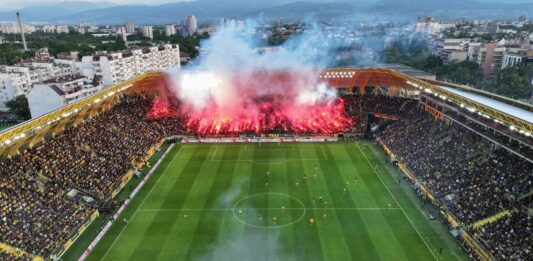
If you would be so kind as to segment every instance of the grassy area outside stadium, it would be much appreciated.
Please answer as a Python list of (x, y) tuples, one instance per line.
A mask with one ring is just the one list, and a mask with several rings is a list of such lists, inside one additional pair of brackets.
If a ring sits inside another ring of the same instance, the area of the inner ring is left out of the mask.
[[(388, 162), (385, 154), (379, 146), (367, 141), (351, 142), (307, 143), (182, 144), (174, 147), (148, 181), (89, 256), (88, 260), (352, 260), (468, 260), (446, 227), (439, 222), (428, 220), (427, 214), (436, 210), (419, 203), (408, 183), (400, 180), (400, 174)], [(85, 243), (83, 239), (63, 258), (68, 261), (82, 254), (91, 238), (89, 234)], [(97, 231), (97, 226), (92, 233), (93, 239)]]

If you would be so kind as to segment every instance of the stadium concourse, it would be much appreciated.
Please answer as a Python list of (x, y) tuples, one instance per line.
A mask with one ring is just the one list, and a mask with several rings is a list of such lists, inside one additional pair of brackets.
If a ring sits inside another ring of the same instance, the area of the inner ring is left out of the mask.
[[(388, 69), (331, 68), (320, 73), (320, 77), (339, 92), (344, 103), (344, 112), (355, 124), (344, 131), (347, 138), (357, 134), (366, 137), (374, 137), (412, 182), (412, 186), (424, 200), (430, 201), (442, 211), (442, 220), (458, 233), (458, 238), (472, 259), (491, 260), (530, 260), (533, 255), (533, 222), (531, 213), (533, 189), (532, 106), (463, 87), (419, 79)], [(166, 137), (177, 135), (196, 135), (185, 128), (186, 115), (177, 114), (158, 118), (146, 117), (152, 106), (152, 100), (158, 93), (154, 87), (164, 81), (164, 73), (149, 73), (99, 93), (89, 98), (0, 133), (1, 152), (0, 171), (0, 260), (36, 260), (60, 257), (67, 250), (90, 224), (102, 214), (103, 205), (107, 211), (115, 211), (119, 202), (113, 200), (137, 170), (146, 163), (147, 157)], [(521, 113), (511, 115), (498, 107), (502, 102)], [(495, 101), (490, 104), (461, 92)]]

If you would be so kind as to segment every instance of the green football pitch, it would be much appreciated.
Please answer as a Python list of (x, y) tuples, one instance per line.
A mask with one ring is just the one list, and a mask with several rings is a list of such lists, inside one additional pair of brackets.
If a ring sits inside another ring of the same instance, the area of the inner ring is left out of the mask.
[(399, 175), (389, 163), (381, 149), (371, 142), (360, 141), (347, 143), (177, 144), (167, 156), (147, 183), (89, 256), (88, 260), (338, 260), (468, 260), (447, 229), (437, 221), (430, 221), (425, 214), (431, 209), (418, 203), (406, 181), (399, 182)]

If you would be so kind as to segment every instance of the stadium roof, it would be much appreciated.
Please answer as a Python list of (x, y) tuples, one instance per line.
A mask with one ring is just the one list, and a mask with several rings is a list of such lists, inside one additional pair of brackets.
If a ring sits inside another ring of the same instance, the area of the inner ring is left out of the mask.
[[(359, 93), (365, 93), (366, 86), (374, 86), (373, 93), (377, 93), (376, 88), (382, 86), (395, 87), (390, 89), (395, 89), (408, 86), (454, 102), (475, 110), (510, 127), (515, 126), (517, 130), (523, 131), (531, 136), (533, 132), (533, 106), (508, 98), (466, 86), (458, 85), (437, 81), (426, 77), (410, 67), (394, 65), (385, 65), (380, 68), (359, 68), (355, 67), (327, 68), (322, 76), (335, 86), (361, 89)], [(123, 93), (131, 94), (136, 93), (147, 95), (155, 91), (154, 86), (161, 84), (165, 77), (163, 72), (149, 72), (104, 90), (75, 103), (63, 107), (57, 110), (0, 132), (0, 155), (12, 155), (20, 152), (18, 149), (38, 143), (49, 133), (55, 133), (61, 131), (69, 125), (75, 125), (90, 117), (97, 115), (101, 110), (113, 106), (115, 100)]]
[(409, 76), (422, 79), (426, 79), (435, 80), (436, 76), (434, 75), (418, 69), (402, 64), (380, 64), (376, 67), (380, 67), (393, 70)]
[(533, 123), (533, 112), (496, 100), (479, 94), (473, 93), (458, 89), (450, 87), (442, 86), (438, 86), (450, 92), (454, 93), (463, 97), (482, 104), (514, 117), (521, 119), (530, 123)]

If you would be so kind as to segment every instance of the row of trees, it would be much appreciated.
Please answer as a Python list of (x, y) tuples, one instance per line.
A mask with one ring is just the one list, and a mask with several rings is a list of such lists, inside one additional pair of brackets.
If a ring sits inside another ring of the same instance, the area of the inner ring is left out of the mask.
[[(79, 52), (79, 56), (91, 55), (96, 51), (117, 51), (126, 49), (126, 43), (120, 38), (112, 37), (97, 37), (91, 34), (82, 34), (72, 31), (68, 33), (54, 34), (39, 32), (35, 32), (26, 36), (28, 47), (31, 51), (26, 52), (22, 51), (22, 44), (18, 43), (8, 43), (0, 44), (0, 64), (12, 65), (17, 63), (24, 59), (31, 58), (34, 54), (33, 50), (46, 47), (52, 56), (56, 56), (58, 53), (75, 51)], [(17, 39), (21, 36), (17, 34), (4, 34), (5, 39)]]
[[(29, 50), (35, 50), (41, 48), (47, 47), (52, 56), (56, 56), (58, 53), (75, 51), (79, 52), (79, 57), (93, 54), (97, 51), (105, 51), (112, 52), (126, 49), (126, 44), (121, 37), (110, 36), (98, 37), (91, 34), (81, 34), (74, 31), (59, 34), (51, 33), (37, 32), (27, 34), (26, 38)], [(192, 59), (198, 55), (198, 48), (200, 41), (209, 37), (208, 34), (197, 35), (190, 37), (183, 37), (179, 35), (175, 35), (168, 37), (158, 30), (154, 30), (154, 40), (146, 38), (139, 34), (136, 34), (128, 36), (128, 41), (136, 41), (136, 47), (146, 47), (161, 43), (180, 44), (180, 50), (190, 54)], [(12, 65), (17, 63), (34, 55), (34, 51), (22, 52), (22, 44), (16, 43), (5, 43), (0, 45), (0, 64)], [(8, 40), (20, 40), (20, 35), (16, 34), (5, 34), (4, 38)]]
[(531, 78), (533, 74), (533, 64), (525, 64), (501, 70), (496, 77), (488, 79), (483, 78), (481, 70), (478, 64), (467, 60), (457, 63), (444, 65), (440, 57), (433, 56), (426, 47), (416, 42), (405, 46), (394, 45), (385, 50), (384, 58), (387, 63), (400, 63), (425, 71), (436, 74), (438, 80), (445, 80), (472, 86), (502, 95), (516, 99), (531, 99), (533, 92), (533, 86), (531, 83)]

